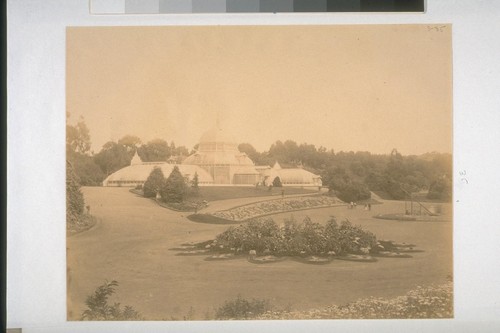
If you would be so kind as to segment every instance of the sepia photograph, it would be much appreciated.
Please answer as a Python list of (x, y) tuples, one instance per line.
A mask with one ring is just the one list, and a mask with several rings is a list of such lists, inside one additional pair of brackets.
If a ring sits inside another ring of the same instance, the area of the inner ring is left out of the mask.
[(67, 321), (125, 321), (368, 319), (408, 319), (453, 318), (453, 203), (452, 27), (448, 24), (383, 24), (375, 25), (188, 26), (67, 27), (66, 32), (66, 241)]

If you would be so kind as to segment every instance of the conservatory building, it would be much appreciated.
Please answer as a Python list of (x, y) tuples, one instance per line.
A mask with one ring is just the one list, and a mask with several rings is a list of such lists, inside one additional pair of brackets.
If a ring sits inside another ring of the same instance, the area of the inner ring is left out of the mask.
[[(131, 164), (109, 175), (103, 182), (103, 186), (116, 186), (133, 187), (144, 184), (144, 183), (154, 168), (160, 168), (162, 171), (165, 177), (168, 177), (172, 171), (175, 165), (165, 162), (142, 162), (142, 161), (136, 152), (131, 161)], [(197, 174), (199, 185), (213, 185), (213, 178), (204, 170), (198, 167), (190, 165), (177, 165), (181, 174), (182, 174), (186, 181), (189, 182), (193, 179), (195, 174)]]
[(321, 177), (301, 168), (281, 168), (278, 162), (272, 167), (268, 166), (257, 166), (246, 154), (239, 151), (237, 142), (233, 136), (216, 125), (201, 136), (197, 151), (190, 155), (180, 164), (174, 164), (166, 162), (143, 162), (136, 152), (129, 166), (123, 168), (108, 176), (103, 182), (103, 186), (127, 186), (131, 187), (143, 184), (154, 168), (161, 168), (165, 177), (169, 176), (176, 165), (188, 183), (193, 180), (194, 175), (198, 174), (198, 182), (200, 186), (254, 186), (258, 184), (269, 186), (277, 176), (283, 186), (297, 186), (301, 187), (312, 186), (321, 186)]
[(238, 144), (234, 137), (219, 127), (215, 126), (201, 136), (198, 147), (198, 150), (183, 161), (183, 165), (188, 165), (197, 166), (203, 169), (212, 177), (214, 185), (255, 185), (261, 181), (261, 174), (257, 171), (253, 162), (245, 153), (241, 153), (238, 149)]

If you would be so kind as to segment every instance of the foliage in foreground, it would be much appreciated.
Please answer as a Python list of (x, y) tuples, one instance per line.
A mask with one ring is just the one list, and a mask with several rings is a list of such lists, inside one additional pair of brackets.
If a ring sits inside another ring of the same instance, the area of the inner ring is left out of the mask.
[(453, 318), (453, 288), (452, 281), (442, 285), (427, 287), (418, 287), (405, 295), (390, 299), (378, 298), (370, 298), (359, 300), (355, 302), (340, 306), (334, 305), (319, 309), (315, 309), (307, 311), (269, 311), (252, 319), (266, 320), (285, 319), (415, 319), (438, 318)]
[[(290, 320), (319, 319), (419, 319), (442, 318), (453, 318), (453, 283), (450, 281), (441, 285), (424, 287), (420, 286), (410, 291), (406, 295), (393, 298), (377, 298), (371, 297), (343, 305), (335, 305), (304, 311), (291, 311), (289, 306), (285, 309), (276, 309), (267, 299), (245, 299), (239, 294), (236, 299), (225, 301), (215, 312), (215, 319), (222, 320), (240, 320), (245, 319), (268, 320), (277, 320), (286, 319)], [(130, 306), (125, 306), (122, 311), (119, 303), (108, 305), (108, 299), (114, 292), (119, 283), (115, 281), (107, 282), (99, 286), (91, 296), (87, 297), (86, 304), (88, 308), (82, 314), (82, 320), (120, 320), (124, 321), (131, 320), (147, 320)], [(191, 306), (187, 315), (183, 316), (182, 320), (194, 320), (194, 310)], [(204, 315), (206, 320), (214, 319), (213, 315), (208, 314)], [(172, 317), (164, 320), (179, 320)]]
[(267, 253), (279, 255), (319, 255), (331, 253), (339, 255), (350, 253), (366, 253), (376, 247), (376, 236), (358, 226), (354, 226), (347, 220), (341, 221), (340, 227), (333, 216), (325, 225), (313, 222), (310, 218), (305, 218), (301, 224), (292, 219), (286, 221), (281, 227), (272, 219), (257, 219), (236, 227), (231, 227), (217, 236), (212, 248), (217, 251), (230, 251), (248, 253), (249, 250), (254, 250), (258, 253)]
[(142, 316), (132, 307), (127, 305), (122, 310), (120, 303), (115, 303), (111, 305), (108, 304), (108, 298), (115, 293), (115, 289), (118, 285), (117, 281), (114, 280), (110, 282), (107, 281), (96, 289), (93, 295), (88, 296), (85, 303), (88, 309), (82, 312), (82, 320), (89, 320), (94, 321), (101, 320), (120, 321), (143, 320)]
[(218, 308), (215, 315), (217, 319), (232, 319), (236, 320), (243, 319), (248, 319), (256, 316), (261, 315), (271, 310), (271, 306), (268, 300), (250, 299), (252, 300), (245, 299), (238, 295), (236, 299), (225, 302), (222, 306)]

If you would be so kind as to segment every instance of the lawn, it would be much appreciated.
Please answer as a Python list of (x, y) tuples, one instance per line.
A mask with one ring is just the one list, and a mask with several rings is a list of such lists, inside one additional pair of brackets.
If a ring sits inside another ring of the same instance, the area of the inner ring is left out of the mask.
[[(452, 223), (404, 222), (374, 219), (373, 215), (401, 211), (405, 202), (392, 202), (372, 206), (372, 211), (339, 207), (306, 210), (293, 213), (297, 221), (308, 215), (315, 221), (327, 221), (330, 215), (346, 218), (372, 232), (380, 239), (391, 239), (400, 242), (413, 243), (425, 251), (407, 259), (379, 258), (377, 263), (360, 263), (337, 260), (328, 265), (306, 265), (291, 260), (265, 265), (255, 265), (242, 259), (219, 262), (205, 261), (203, 256), (177, 256), (175, 251), (168, 250), (184, 243), (200, 242), (211, 239), (229, 227), (224, 225), (191, 222), (186, 217), (187, 213), (173, 211), (159, 207), (153, 200), (146, 200), (131, 193), (125, 188), (112, 188), (96, 187), (83, 189), (86, 201), (99, 221), (94, 228), (67, 238), (68, 290), (68, 320), (78, 320), (85, 307), (85, 299), (105, 280), (117, 280), (120, 286), (110, 301), (132, 306), (147, 319), (154, 320), (182, 319), (190, 312), (190, 318), (197, 320), (213, 317), (214, 311), (228, 300), (234, 299), (239, 295), (245, 298), (267, 299), (278, 308), (290, 306), (292, 310), (300, 311), (336, 304), (344, 304), (368, 297), (396, 297), (420, 286), (444, 282), (452, 272)], [(285, 213), (273, 217), (278, 221), (293, 214)]]
[(317, 187), (308, 188), (292, 187), (284, 187), (280, 188), (276, 187), (271, 188), (260, 186), (259, 187), (253, 186), (207, 186), (199, 188), (199, 195), (193, 195), (192, 193), (185, 199), (188, 201), (194, 201), (198, 200), (201, 201), (205, 200), (210, 202), (220, 200), (240, 198), (260, 197), (267, 196), (281, 196), (283, 190), (285, 195), (304, 194), (310, 194), (319, 192)]

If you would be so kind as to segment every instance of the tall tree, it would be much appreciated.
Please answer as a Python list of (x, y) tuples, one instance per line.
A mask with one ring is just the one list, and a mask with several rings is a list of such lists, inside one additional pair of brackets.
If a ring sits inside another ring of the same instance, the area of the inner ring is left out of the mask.
[(86, 125), (83, 117), (80, 118), (76, 125), (66, 125), (66, 150), (83, 154), (87, 154), (89, 152), (91, 145), (89, 129)]
[(432, 183), (430, 186), (427, 196), (428, 199), (434, 199), (448, 201), (452, 198), (452, 184), (450, 179), (445, 176), (443, 176)]
[[(105, 176), (100, 169), (95, 163), (92, 156), (89, 153), (91, 145), (90, 135), (89, 131), (82, 116), (76, 125), (66, 124), (66, 159), (72, 166), (72, 172), (78, 177), (80, 185), (87, 186), (91, 186), (100, 185)], [(67, 116), (67, 122), (69, 118), (69, 113)]]
[(247, 143), (242, 143), (238, 145), (238, 150), (243, 153), (244, 153), (256, 164), (260, 164), (261, 158), (261, 154), (257, 152), (257, 151), (251, 144)]
[(84, 212), (84, 206), (85, 204), (83, 195), (81, 191), (78, 177), (75, 173), (72, 163), (68, 161), (66, 164), (66, 216), (68, 225), (73, 225), (77, 222), (80, 217)]
[(187, 189), (185, 180), (177, 166), (175, 166), (166, 181), (163, 187), (160, 191), (162, 198), (165, 202), (171, 202), (178, 203), (183, 201), (186, 194), (186, 189)]
[(120, 139), (119, 139), (117, 143), (126, 147), (127, 151), (132, 157), (136, 150), (142, 143), (141, 139), (139, 137), (132, 135), (125, 135), (125, 136)]
[(199, 194), (199, 177), (196, 171), (191, 182), (191, 184), (192, 190), (195, 195)]
[(138, 153), (142, 160), (146, 162), (161, 161), (166, 161), (171, 155), (171, 149), (169, 145), (165, 140), (161, 139), (155, 139), (150, 141), (146, 144), (138, 148)]
[(104, 145), (99, 153), (94, 156), (94, 159), (96, 163), (101, 169), (106, 176), (130, 164), (130, 157), (125, 146), (112, 141), (109, 141)]
[(74, 167), (74, 171), (78, 177), (81, 185), (84, 186), (100, 186), (105, 176), (103, 172), (99, 166), (95, 162), (93, 157), (83, 154), (75, 153), (70, 156), (69, 154), (67, 160), (71, 162)]
[(144, 184), (143, 187), (144, 196), (147, 197), (156, 197), (157, 193), (159, 193), (162, 188), (164, 187), (166, 180), (163, 173), (161, 168), (157, 167), (155, 167), (151, 172)]

